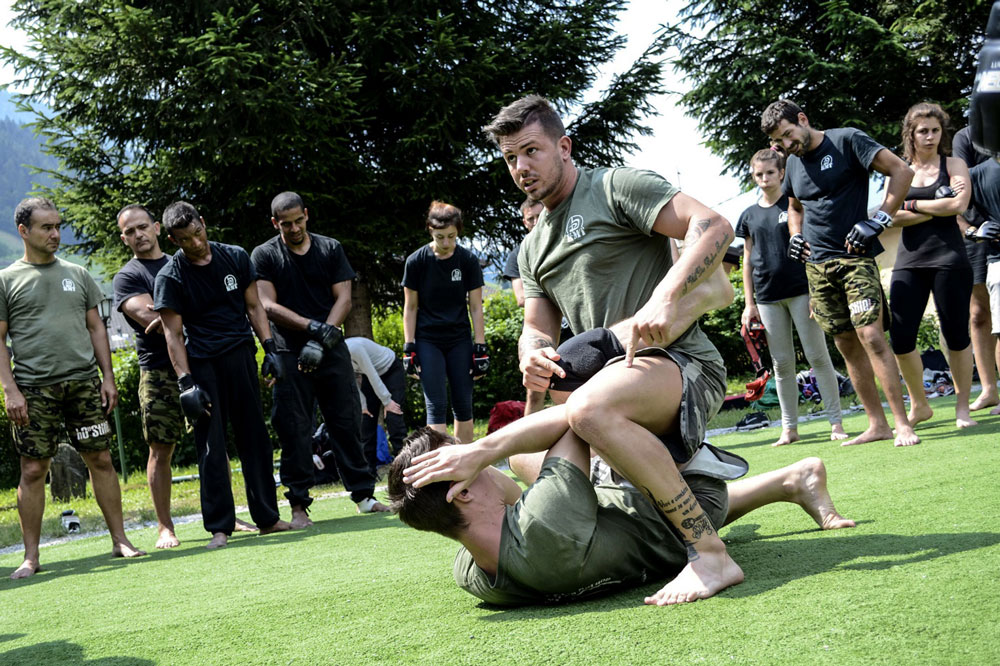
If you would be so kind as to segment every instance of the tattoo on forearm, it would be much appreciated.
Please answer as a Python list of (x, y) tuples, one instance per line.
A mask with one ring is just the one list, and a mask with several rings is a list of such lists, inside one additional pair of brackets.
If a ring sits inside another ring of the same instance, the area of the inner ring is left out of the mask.
[(524, 335), (519, 339), (518, 346), (518, 355), (519, 359), (531, 351), (547, 347), (554, 347), (553, 341), (543, 336), (535, 335)]
[(686, 278), (684, 287), (682, 291), (682, 296), (688, 293), (695, 287), (710, 268), (714, 266), (720, 254), (726, 250), (720, 241), (716, 241), (714, 250), (705, 256), (703, 260), (703, 265), (696, 266), (690, 275)]

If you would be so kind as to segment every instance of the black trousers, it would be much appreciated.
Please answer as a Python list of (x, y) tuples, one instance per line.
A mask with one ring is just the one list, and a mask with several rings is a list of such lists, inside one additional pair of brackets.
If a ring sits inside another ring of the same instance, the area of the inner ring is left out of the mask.
[(252, 520), (260, 528), (269, 528), (279, 520), (273, 469), (273, 449), (263, 418), (258, 376), (253, 345), (248, 343), (210, 359), (189, 358), (191, 374), (195, 382), (209, 394), (211, 400), (210, 417), (200, 419), (193, 427), (198, 456), (203, 523), (207, 532), (231, 534), (235, 526), (235, 509), (232, 491), (227, 451), (226, 424), (231, 424), (245, 484), (247, 499)]
[[(361, 437), (366, 458), (374, 474), (377, 467), (377, 439), (378, 411), (381, 403), (367, 377), (362, 375), (361, 390), (372, 416), (362, 415), (361, 428)], [(405, 402), (406, 381), (404, 368), (400, 360), (396, 359), (392, 365), (380, 378), (390, 393), (393, 400), (402, 406)], [(385, 412), (385, 422), (391, 455), (395, 455), (401, 450), (403, 441), (407, 433), (403, 415)]]
[(281, 442), (280, 480), (288, 489), (285, 494), (292, 506), (308, 507), (311, 503), (309, 488), (313, 485), (312, 436), (317, 402), (334, 445), (333, 453), (341, 478), (353, 501), (358, 502), (374, 495), (375, 477), (365, 458), (360, 439), (360, 402), (356, 389), (353, 369), (346, 343), (324, 353), (322, 362), (313, 372), (305, 373), (298, 370), (297, 354), (286, 352), (279, 353), (285, 377), (274, 385), (272, 422)]

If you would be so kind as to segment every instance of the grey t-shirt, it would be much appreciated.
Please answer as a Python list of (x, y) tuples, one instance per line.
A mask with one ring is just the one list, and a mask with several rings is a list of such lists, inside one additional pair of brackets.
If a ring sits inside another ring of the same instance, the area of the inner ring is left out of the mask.
[[(600, 594), (616, 588), (634, 586), (669, 577), (680, 571), (687, 563), (687, 548), (663, 516), (637, 489), (611, 485), (594, 487), (585, 473), (567, 459), (550, 457), (544, 461), (538, 479), (514, 505), (508, 506), (502, 527), (497, 575), (493, 579), (476, 565), (470, 553), (463, 547), (456, 556), (453, 571), (457, 584), (472, 595), (496, 605), (519, 605), (535, 603), (557, 603)], [(728, 493), (724, 481), (700, 475), (688, 475), (686, 481), (717, 530), (722, 526), (728, 511)]]
[[(798, 199), (805, 210), (802, 232), (811, 247), (810, 262), (821, 262), (833, 258), (850, 256), (845, 247), (846, 236), (857, 222), (868, 219), (867, 205), (870, 167), (877, 153), (885, 148), (861, 131), (851, 128), (827, 129), (820, 145), (800, 158), (791, 154), (788, 158), (783, 185), (784, 194)], [(868, 256), (877, 256), (884, 249), (876, 238)]]
[(32, 264), (21, 259), (0, 271), (0, 320), (7, 321), (13, 354), (13, 374), (18, 385), (43, 386), (69, 380), (87, 379), (98, 376), (92, 340), (86, 324), (86, 314), (89, 309), (96, 307), (103, 297), (99, 286), (84, 268), (58, 258), (47, 264)]
[[(526, 298), (545, 297), (556, 305), (576, 333), (612, 325), (635, 314), (645, 304), (673, 264), (669, 239), (653, 232), (653, 226), (660, 211), (679, 190), (656, 173), (628, 168), (608, 168), (590, 169), (581, 167), (573, 193), (553, 210), (544, 210), (537, 224), (520, 245), (519, 266)], [(721, 363), (721, 356), (695, 323), (672, 346), (696, 358)]]

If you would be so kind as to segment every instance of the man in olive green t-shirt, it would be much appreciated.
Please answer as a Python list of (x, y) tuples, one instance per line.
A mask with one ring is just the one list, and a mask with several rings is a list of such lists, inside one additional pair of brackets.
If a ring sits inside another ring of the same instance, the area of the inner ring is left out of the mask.
[[(90, 471), (94, 494), (101, 508), (113, 542), (112, 554), (116, 557), (136, 557), (146, 554), (132, 546), (124, 531), (119, 482), (110, 457), (110, 429), (106, 417), (118, 400), (106, 330), (96, 308), (103, 296), (96, 282), (83, 268), (54, 257), (60, 243), (60, 215), (51, 201), (39, 197), (22, 200), (15, 210), (15, 222), (24, 246), (24, 257), (0, 272), (0, 340), (10, 336), (14, 365), (5, 345), (0, 345), (0, 378), (16, 450), (20, 456), (21, 475), (18, 490), (18, 508), (25, 549), (24, 561), (11, 575), (12, 579), (26, 578), (39, 571), (39, 543), (45, 499), (45, 477), (65, 429), (73, 446), (79, 451)], [(104, 379), (98, 379), (98, 366)]]

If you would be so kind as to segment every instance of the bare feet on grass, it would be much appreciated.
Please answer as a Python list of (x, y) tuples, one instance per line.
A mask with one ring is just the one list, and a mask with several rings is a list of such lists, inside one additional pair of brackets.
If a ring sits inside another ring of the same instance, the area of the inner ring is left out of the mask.
[(10, 579), (15, 580), (27, 578), (42, 570), (38, 561), (36, 560), (25, 559), (19, 567), (10, 574)]
[(656, 593), (644, 599), (644, 604), (661, 606), (680, 604), (708, 598), (729, 587), (743, 582), (744, 576), (743, 571), (727, 553), (721, 539), (716, 539), (719, 544), (707, 544), (701, 548), (678, 575), (669, 583)]
[(989, 414), (992, 415), (1000, 415), (1000, 406), (999, 406), (992, 408)]
[(797, 430), (787, 429), (783, 429), (779, 439), (772, 444), (773, 447), (776, 447), (792, 443), (799, 441), (799, 438)]
[(885, 440), (893, 439), (894, 433), (887, 424), (875, 426), (871, 425), (862, 433), (856, 437), (842, 443), (841, 446), (849, 446), (862, 444)]
[(312, 526), (313, 523), (304, 509), (298, 506), (292, 507), (292, 516), (291, 525), (293, 529), (301, 529)]
[(177, 547), (180, 543), (174, 532), (173, 527), (159, 526), (159, 535), (155, 545), (156, 549), (167, 549)]
[(264, 535), (291, 530), (293, 529), (293, 525), (287, 521), (279, 520), (275, 523), (268, 527), (260, 529), (260, 534)]
[(127, 539), (123, 539), (113, 544), (112, 557), (132, 558), (144, 556), (147, 554), (145, 551), (135, 548)]
[(827, 488), (827, 477), (824, 463), (818, 458), (813, 457), (804, 459), (795, 464), (794, 474), (784, 484), (789, 496), (788, 501), (798, 504), (810, 515), (823, 530), (827, 530), (854, 527), (855, 522), (840, 515), (836, 510)]
[(204, 548), (211, 550), (218, 549), (226, 546), (228, 542), (228, 535), (222, 532), (213, 533), (212, 539)]
[(244, 532), (253, 533), (258, 531), (258, 528), (252, 524), (237, 518), (235, 521), (234, 531), (240, 532)]
[(929, 404), (924, 403), (922, 404), (911, 404), (911, 407), (908, 413), (908, 419), (912, 427), (920, 423), (929, 420), (933, 415), (933, 411)]
[(830, 441), (840, 441), (849, 438), (843, 427), (841, 423), (835, 423), (837, 424), (832, 424), (831, 428)]
[(971, 418), (970, 412), (971, 408), (963, 405), (956, 405), (956, 428), (961, 429), (971, 427), (978, 425), (978, 422)]
[[(976, 411), (1000, 405), (1000, 396), (995, 391), (991, 393), (984, 390), (971, 405), (970, 403), (970, 411)], [(992, 414), (996, 412), (991, 412)]]
[(912, 426), (897, 426), (894, 442), (894, 446), (899, 447), (912, 446), (920, 443), (920, 438), (914, 431)]

